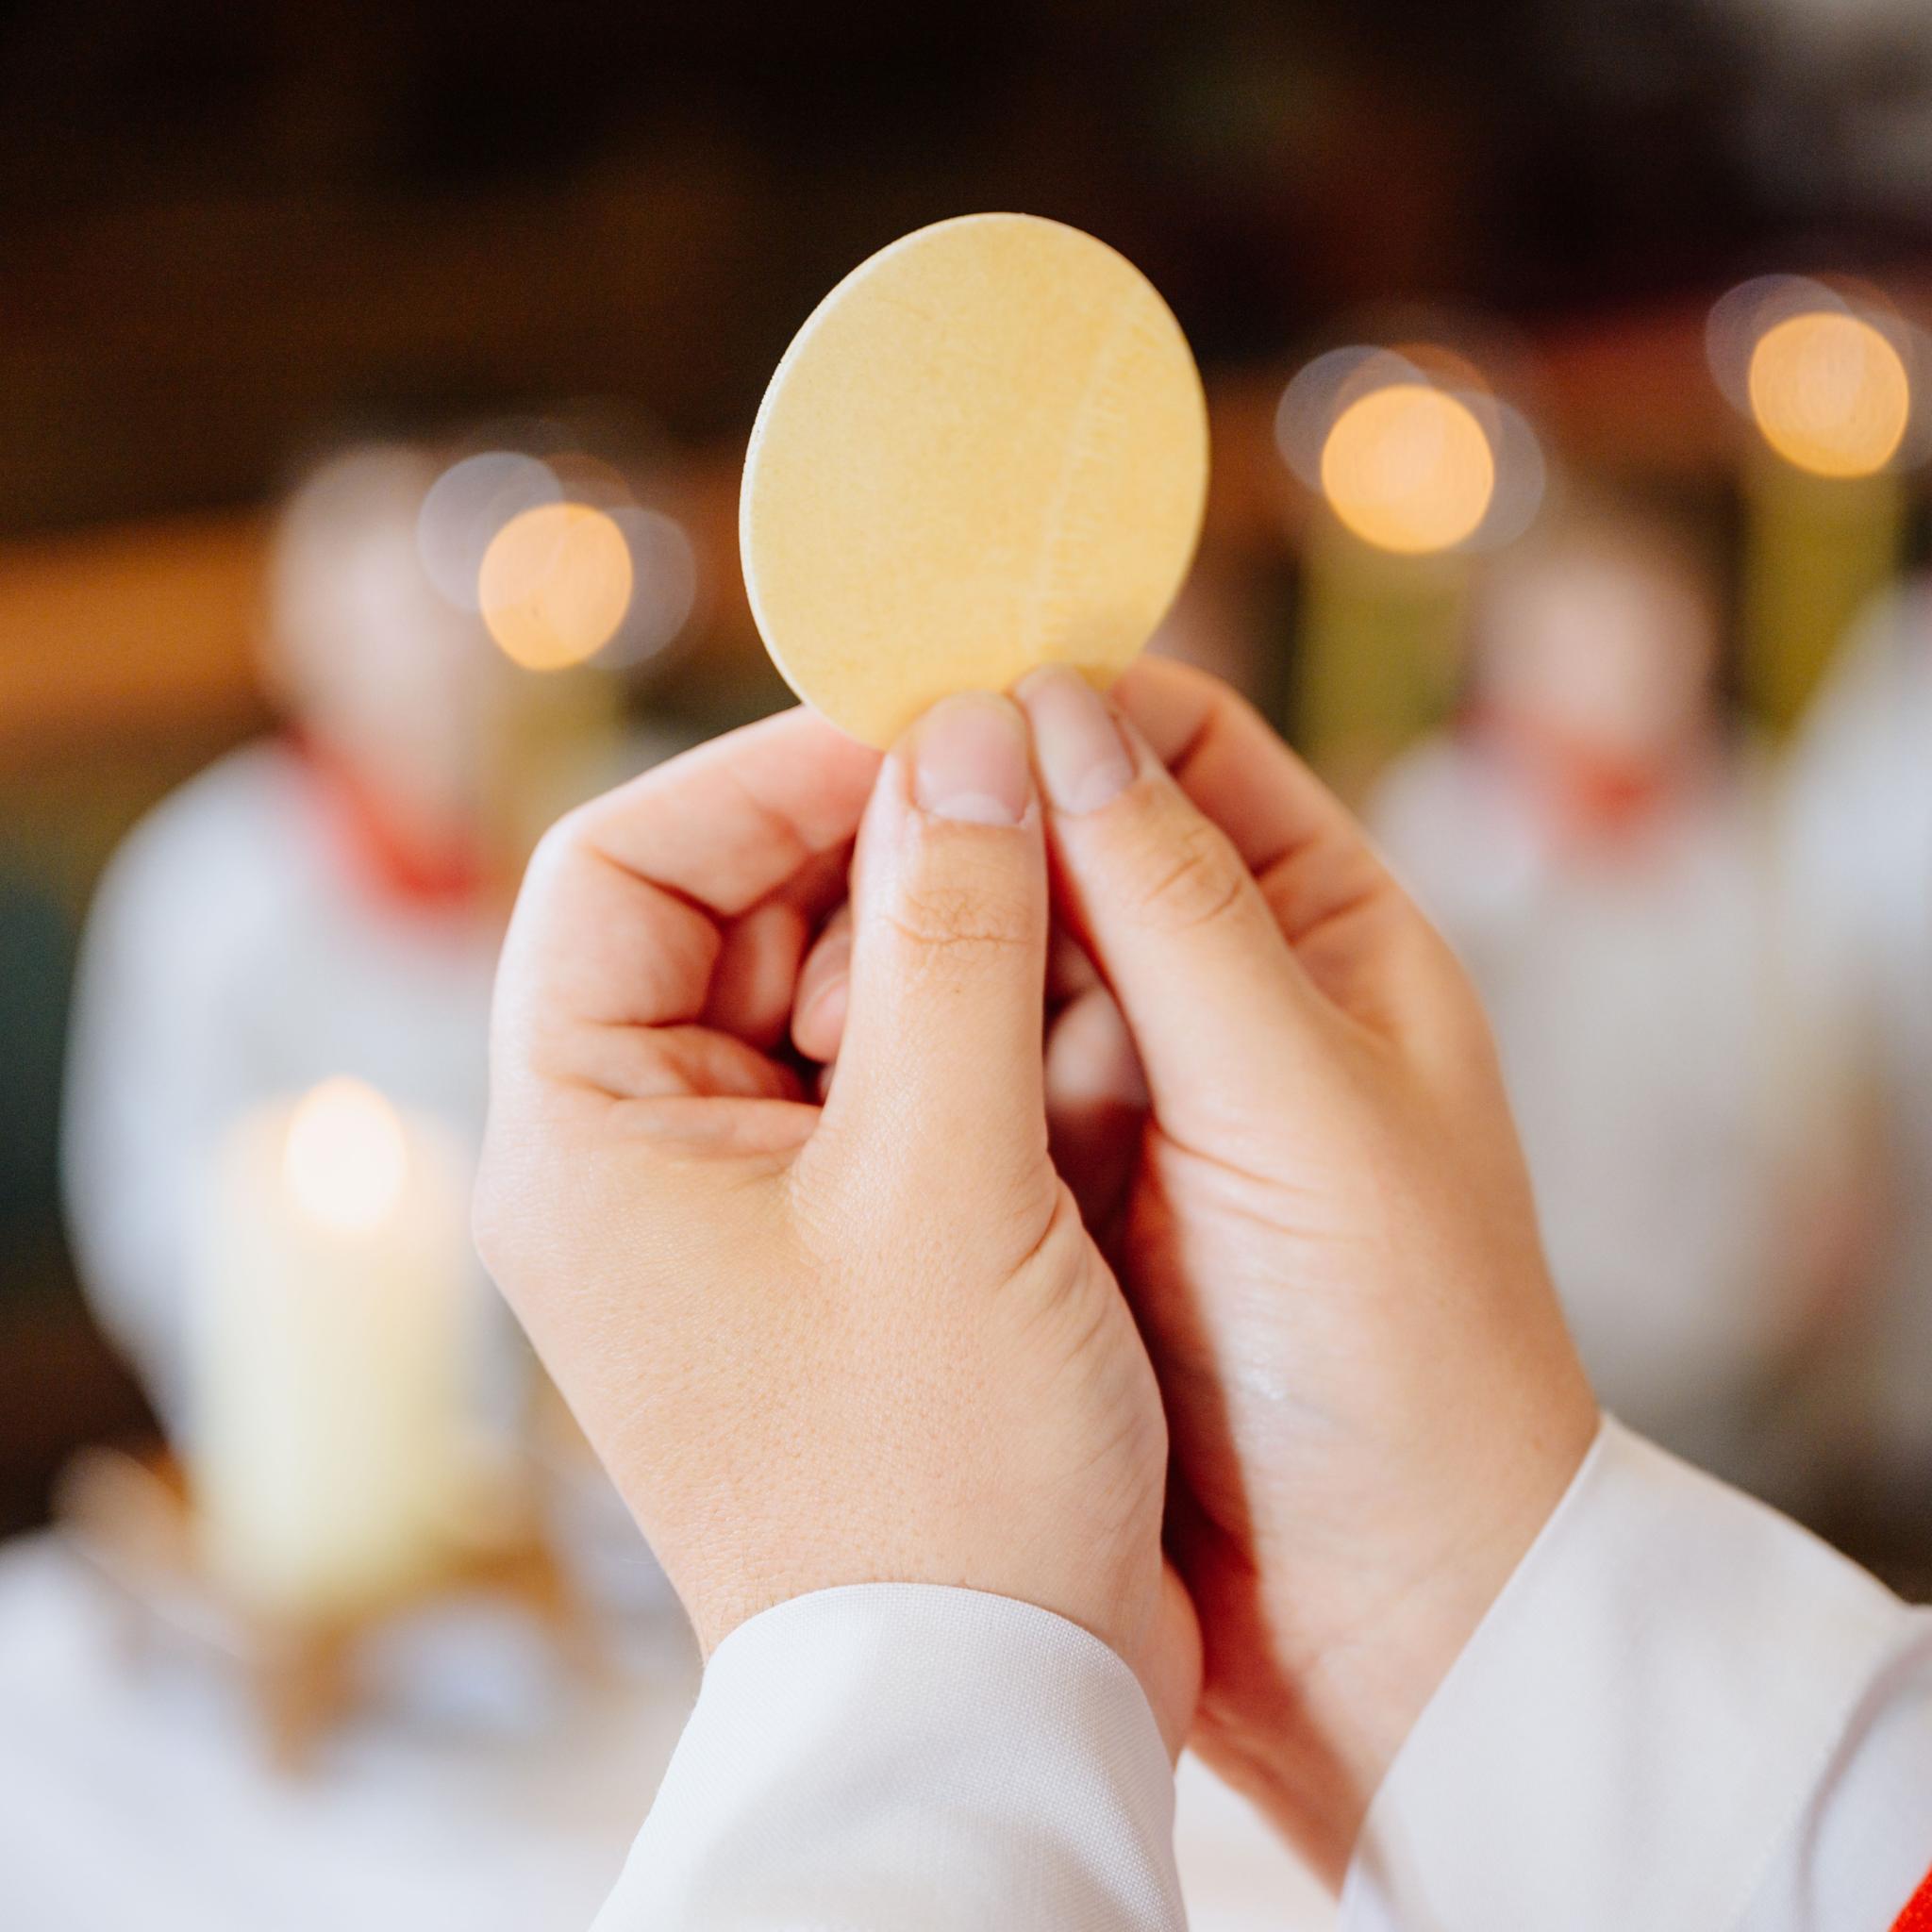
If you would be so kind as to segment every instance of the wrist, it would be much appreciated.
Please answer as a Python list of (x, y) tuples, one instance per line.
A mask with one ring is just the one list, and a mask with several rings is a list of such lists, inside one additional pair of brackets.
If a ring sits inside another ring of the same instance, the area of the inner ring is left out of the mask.
[[(941, 1502), (908, 1524), (898, 1508), (872, 1512), (849, 1503), (842, 1513), (821, 1492), (804, 1500), (789, 1498), (767, 1534), (754, 1537), (758, 1519), (741, 1509), (735, 1535), (661, 1535), (662, 1505), (643, 1521), (707, 1662), (742, 1627), (804, 1600), (843, 1591), (952, 1590), (1002, 1601), (1074, 1625), (1109, 1650), (1139, 1679), (1174, 1759), (1186, 1741), (1199, 1700), (1202, 1643), (1191, 1598), (1159, 1553), (1158, 1520), (1149, 1515), (1142, 1552), (1124, 1559), (1117, 1549), (1064, 1536), (1057, 1544), (1043, 1535), (1015, 1535), (1015, 1509), (971, 1534)], [(800, 1539), (793, 1525), (809, 1513), (835, 1519), (814, 1540)]]
[(1462, 1490), (1484, 1507), (1451, 1510), (1446, 1498), (1421, 1517), (1430, 1531), (1378, 1539), (1387, 1554), (1374, 1562), (1351, 1561), (1325, 1575), (1307, 1557), (1307, 1541), (1278, 1559), (1210, 1561), (1189, 1574), (1208, 1637), (1207, 1687), (1194, 1744), (1219, 1774), (1245, 1793), (1327, 1884), (1339, 1889), (1371, 1801), (1424, 1710), (1569, 1492), (1601, 1427), (1600, 1416), (1592, 1399), (1549, 1418), (1549, 1431), (1489, 1481), (1463, 1474)]

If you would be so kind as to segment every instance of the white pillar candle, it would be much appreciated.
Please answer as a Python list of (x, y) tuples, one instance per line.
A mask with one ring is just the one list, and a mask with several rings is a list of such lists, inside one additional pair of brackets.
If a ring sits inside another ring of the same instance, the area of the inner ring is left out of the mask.
[(429, 1121), (399, 1115), (376, 1091), (346, 1077), (243, 1115), (222, 1142), (212, 1174), (196, 1270), (194, 1422), (188, 1463), (208, 1562), (238, 1594), (264, 1608), (287, 1613), (341, 1614), (403, 1592), (436, 1569), (458, 1524), (465, 1470), (464, 1375), (467, 1218), (461, 1163), (451, 1138)]

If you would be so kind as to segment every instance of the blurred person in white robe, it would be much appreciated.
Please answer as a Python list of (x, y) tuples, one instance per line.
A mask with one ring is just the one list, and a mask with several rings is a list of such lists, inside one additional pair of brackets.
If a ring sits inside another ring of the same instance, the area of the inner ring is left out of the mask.
[[(64, 1124), (64, 1181), (72, 1240), (92, 1307), (142, 1378), (173, 1440), (192, 1431), (186, 1348), (190, 1224), (202, 1178), (223, 1132), (245, 1108), (341, 1074), (361, 1077), (401, 1106), (440, 1115), (474, 1150), (484, 1110), (487, 1009), (508, 888), (490, 878), (483, 847), (487, 711), (508, 671), (476, 618), (436, 594), (418, 558), (417, 515), (439, 464), (425, 449), (386, 444), (343, 452), (315, 468), (289, 501), (276, 530), (268, 577), (262, 672), (288, 728), (223, 757), (149, 812), (109, 863), (88, 921), (75, 996)], [(502, 1339), (477, 1355), (486, 1385), (516, 1379)], [(499, 1385), (487, 1392), (498, 1408), (512, 1397)]]
[(1923, 580), (1882, 596), (1851, 634), (1794, 744), (1789, 767), (1786, 824), (1791, 917), (1786, 946), (1794, 973), (1829, 1018), (1833, 1084), (1866, 1127), (1870, 1164), (1870, 1319), (1859, 1324), (1840, 1441), (1853, 1469), (1889, 1490), (1932, 1500), (1932, 586)]
[(1806, 1458), (1790, 1431), (1775, 1428), (1791, 1370), (1815, 1332), (1832, 1280), (1829, 1230), (1841, 1157), (1833, 1110), (1809, 1108), (1801, 1093), (1814, 1033), (1781, 969), (1772, 797), (1763, 761), (1734, 741), (1716, 698), (1720, 624), (1709, 575), (1690, 544), (1632, 513), (1603, 507), (1578, 510), (1495, 565), (1474, 600), (1467, 707), (1452, 730), (1408, 754), (1385, 778), (1369, 818), (1391, 861), (1465, 961), (1491, 1015), (1533, 1174), (1553, 1271), (1585, 1360), (1608, 1409), (1692, 1459), (1794, 1505), (1803, 1501)]

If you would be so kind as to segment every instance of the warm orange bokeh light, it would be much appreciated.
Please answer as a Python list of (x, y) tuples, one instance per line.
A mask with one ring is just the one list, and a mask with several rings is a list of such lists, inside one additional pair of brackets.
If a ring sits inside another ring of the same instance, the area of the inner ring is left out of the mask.
[(555, 670), (586, 661), (609, 641), (623, 623), (632, 595), (633, 569), (628, 546), (618, 525), (603, 511), (579, 504), (542, 504), (513, 518), (491, 539), (479, 571), (479, 607), (491, 635), (509, 658), (528, 670)]
[(1890, 459), (1903, 439), (1910, 412), (1909, 382), (1903, 360), (1893, 344), (1872, 324), (1841, 310), (1821, 310), (1790, 317), (1767, 330), (1752, 350), (1747, 387), (1753, 414), (1768, 443), (1793, 465), (1828, 477), (1856, 477), (1876, 473)]
[(1495, 458), (1487, 435), (1469, 408), (1452, 395), (1423, 383), (1396, 383), (1363, 395), (1344, 408), (1328, 432), (1321, 456), (1321, 484), (1327, 502), (1344, 525), (1370, 543), (1393, 552), (1416, 555), (1451, 548), (1475, 532), (1490, 508), (1496, 483)]

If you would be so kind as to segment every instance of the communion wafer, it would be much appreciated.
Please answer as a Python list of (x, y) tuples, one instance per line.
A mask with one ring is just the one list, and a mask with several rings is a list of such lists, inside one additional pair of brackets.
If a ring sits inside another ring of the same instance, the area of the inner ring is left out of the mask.
[(938, 697), (965, 689), (1003, 690), (1041, 663), (1068, 663), (1104, 685), (1130, 661), (1160, 621), (1187, 572), (1199, 531), (1208, 475), (1208, 421), (1199, 376), (1179, 325), (1144, 275), (1105, 242), (1059, 223), (1015, 213), (952, 219), (901, 239), (851, 272), (808, 319), (774, 374), (750, 441), (741, 500), (741, 543), (751, 608), (776, 666), (798, 694), (855, 738), (884, 747)]

